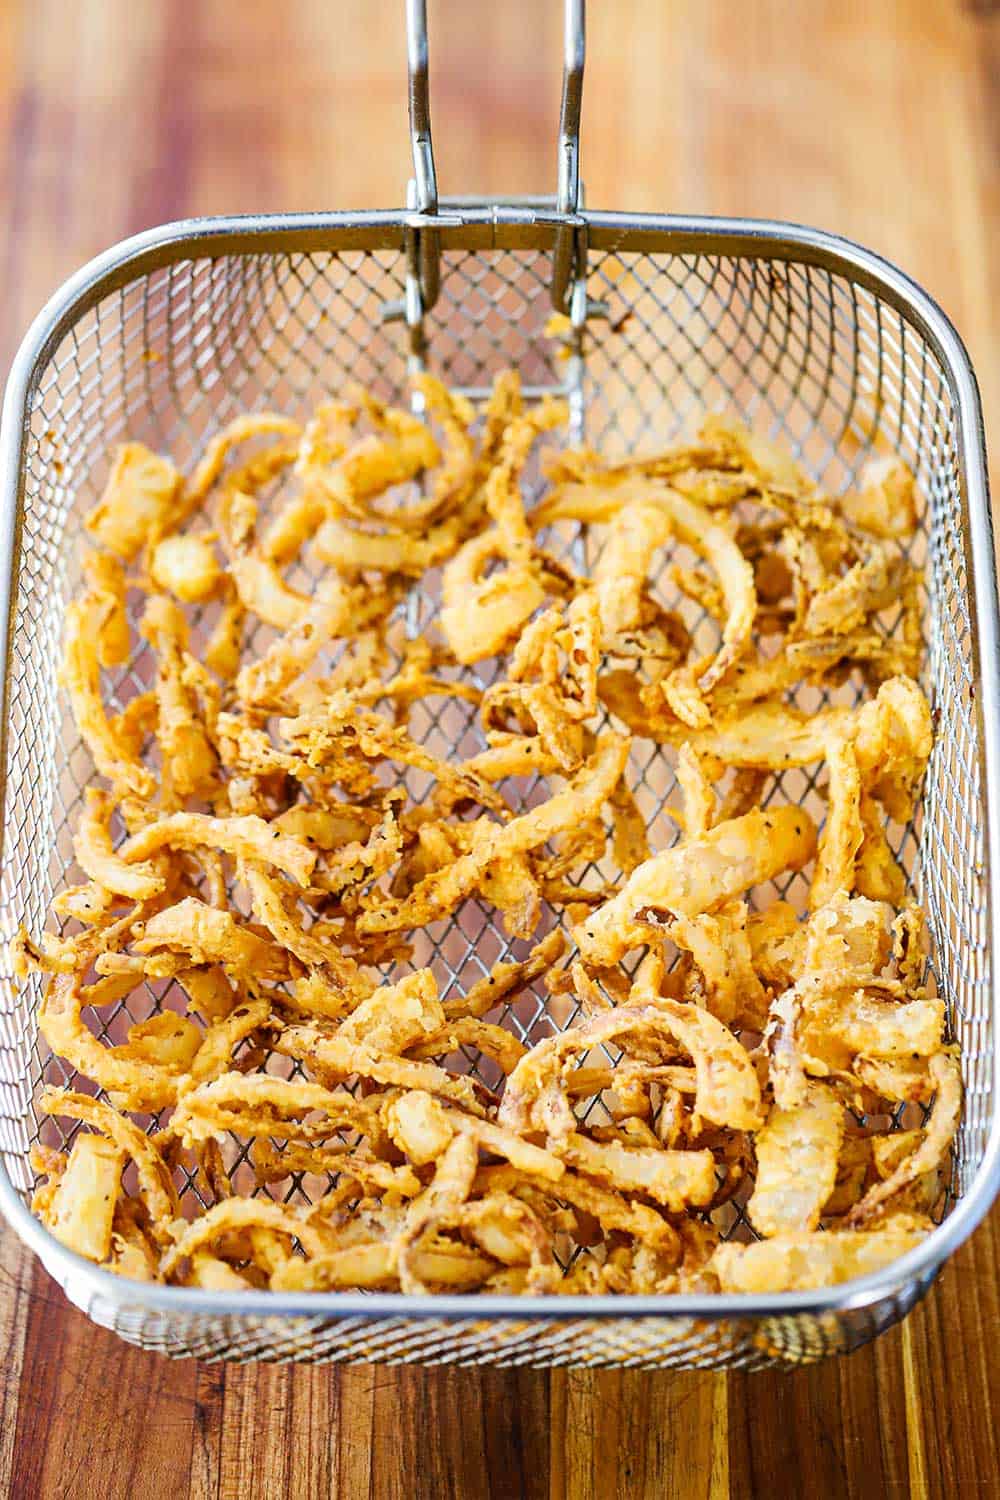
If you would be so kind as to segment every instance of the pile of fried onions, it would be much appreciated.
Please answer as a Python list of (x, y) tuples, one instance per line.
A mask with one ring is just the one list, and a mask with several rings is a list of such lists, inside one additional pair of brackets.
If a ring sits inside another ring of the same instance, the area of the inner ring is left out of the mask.
[[(215, 436), (190, 474), (134, 441), (116, 451), (103, 495), (88, 517), (82, 591), (68, 609), (63, 684), (95, 772), (73, 839), (79, 882), (57, 893), (48, 930), (18, 938), (19, 969), (46, 974), (39, 1028), (81, 1086), (44, 1089), (39, 1101), (71, 1148), (35, 1147), (35, 1212), (64, 1244), (122, 1276), (202, 1287), (523, 1293), (753, 1291), (816, 1287), (876, 1269), (920, 1241), (942, 1196), (962, 1091), (941, 1001), (924, 987), (925, 929), (885, 830), (912, 817), (933, 737), (922, 689), (919, 578), (905, 551), (918, 523), (914, 480), (901, 461), (880, 458), (843, 497), (825, 496), (791, 457), (740, 426), (713, 416), (689, 443), (619, 462), (553, 445), (567, 413), (556, 400), (529, 404), (508, 372), (480, 411), (428, 375), (414, 377), (413, 411), (387, 407), (363, 390), (320, 406), (304, 425), (280, 414), (243, 415)], [(463, 991), (413, 959), (468, 905), (492, 912), (507, 953)], [(667, 808), (679, 835), (652, 848), (632, 768), (654, 762), (679, 790)], [(803, 768), (826, 799), (814, 816), (774, 794), (789, 768)], [(559, 539), (586, 529), (591, 575), (568, 567)], [(426, 745), (428, 716), (465, 726), (439, 754)], [(414, 630), (413, 586), (441, 606)], [(510, 1017), (534, 1014), (546, 1005), (526, 1047)], [(664, 579), (690, 602), (685, 615), (661, 602)], [(815, 713), (790, 706), (804, 684), (814, 690)], [(774, 893), (809, 889), (795, 905)]]

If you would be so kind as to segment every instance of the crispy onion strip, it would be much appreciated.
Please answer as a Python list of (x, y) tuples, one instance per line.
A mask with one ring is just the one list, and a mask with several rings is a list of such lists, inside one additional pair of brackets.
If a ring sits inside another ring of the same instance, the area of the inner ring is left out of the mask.
[(52, 975), (39, 1010), (39, 1028), (54, 1053), (67, 1061), (81, 1074), (97, 1083), (105, 1092), (126, 1095), (133, 1109), (155, 1111), (174, 1103), (183, 1069), (179, 1066), (158, 1065), (113, 1055), (87, 1028), (80, 1013), (86, 1000), (82, 993), (79, 973)]
[(711, 911), (756, 885), (790, 869), (799, 869), (814, 855), (816, 830), (808, 814), (794, 806), (764, 811), (757, 809), (652, 857), (633, 872), (620, 892), (574, 928), (573, 934), (584, 960), (593, 963), (614, 963), (630, 949), (648, 941), (656, 914), (692, 916)]
[(747, 1053), (724, 1025), (699, 1007), (656, 998), (648, 1003), (620, 1006), (592, 1017), (582, 1025), (536, 1044), (509, 1077), (498, 1114), (499, 1122), (514, 1130), (540, 1130), (557, 1141), (575, 1131), (576, 1120), (565, 1094), (565, 1080), (576, 1059), (596, 1045), (614, 1042), (628, 1051), (631, 1037), (653, 1046), (670, 1061), (679, 1047), (693, 1058), (696, 1074), (695, 1112), (711, 1122), (739, 1129), (755, 1129), (761, 1120), (759, 1083)]
[(455, 1102), (471, 1113), (483, 1115), (484, 1111), (477, 1099), (475, 1088), (469, 1079), (453, 1076), (433, 1063), (406, 1059), (384, 1054), (376, 1054), (362, 1044), (324, 1031), (315, 1026), (296, 1025), (287, 1027), (278, 1034), (274, 1044), (277, 1051), (318, 1067), (328, 1074), (347, 1078), (355, 1074), (387, 1086), (419, 1089)]
[(386, 900), (363, 914), (358, 925), (361, 932), (393, 931), (433, 921), (448, 912), (477, 885), (484, 871), (490, 864), (539, 847), (557, 833), (565, 830), (599, 809), (620, 777), (629, 751), (629, 742), (611, 733), (599, 739), (596, 754), (569, 788), (556, 794), (538, 808), (504, 825), (490, 825), (473, 848), (441, 871), (429, 875), (402, 901)]
[[(645, 579), (653, 553), (673, 535), (697, 552), (715, 571), (726, 607), (720, 651), (702, 670), (697, 683), (701, 694), (709, 693), (747, 649), (757, 608), (753, 571), (730, 532), (715, 521), (709, 512), (669, 487), (642, 480), (626, 480), (612, 491), (617, 504), (608, 545), (609, 558), (598, 563), (595, 573), (600, 593), (602, 579), (625, 578), (625, 598), (615, 599), (610, 584), (606, 587), (601, 616), (606, 630), (614, 622), (633, 620), (640, 585)], [(560, 496), (559, 517), (573, 517), (572, 497), (568, 486)]]
[(172, 1175), (156, 1146), (146, 1133), (119, 1111), (96, 1099), (68, 1090), (46, 1088), (39, 1099), (39, 1107), (44, 1113), (80, 1120), (91, 1125), (108, 1137), (132, 1159), (137, 1168), (139, 1192), (148, 1211), (150, 1232), (159, 1246), (170, 1244), (170, 1225), (180, 1214), (179, 1202)]
[(927, 1125), (917, 1146), (886, 1179), (874, 1185), (849, 1213), (847, 1222), (852, 1227), (863, 1225), (897, 1194), (924, 1174), (935, 1169), (948, 1151), (958, 1126), (962, 1096), (961, 1072), (957, 1060), (945, 1054), (938, 1054), (930, 1059), (928, 1068), (936, 1093)]
[(773, 1106), (763, 1127), (753, 1141), (758, 1166), (754, 1189), (747, 1205), (747, 1214), (754, 1228), (767, 1238), (786, 1231), (814, 1230), (818, 1225), (821, 1212), (834, 1188), (845, 1124), (843, 1104), (821, 1083), (809, 1084), (802, 1102), (792, 1107)]
[[(287, 1080), (268, 1075), (231, 1072), (183, 1091), (171, 1120), (171, 1131), (188, 1147), (210, 1138), (223, 1139), (227, 1132), (243, 1135), (273, 1136), (282, 1139), (323, 1139), (345, 1128), (379, 1140), (382, 1133), (376, 1110), (343, 1091), (334, 1091), (304, 1080)], [(316, 1113), (321, 1119), (307, 1122), (303, 1117)]]
[(85, 804), (73, 841), (74, 852), (81, 867), (88, 876), (107, 891), (139, 903), (156, 896), (165, 889), (166, 881), (152, 863), (129, 864), (114, 851), (108, 825), (114, 809), (114, 799), (102, 791), (88, 787), (85, 794)]
[(208, 1209), (194, 1222), (179, 1227), (174, 1244), (161, 1258), (160, 1272), (165, 1278), (173, 1275), (182, 1262), (202, 1247), (233, 1231), (261, 1228), (292, 1236), (299, 1240), (308, 1255), (321, 1255), (330, 1248), (330, 1233), (303, 1213), (264, 1199), (228, 1198)]
[(118, 792), (148, 799), (154, 793), (155, 783), (152, 773), (141, 764), (134, 749), (108, 719), (101, 694), (97, 649), (108, 620), (109, 608), (107, 600), (97, 595), (90, 594), (67, 607), (62, 679), (68, 693), (74, 720), (100, 774), (106, 777)]
[(901, 1216), (899, 1222), (890, 1223), (877, 1231), (832, 1230), (820, 1235), (802, 1231), (783, 1233), (750, 1245), (728, 1243), (718, 1246), (709, 1264), (723, 1292), (752, 1293), (816, 1289), (877, 1271), (920, 1243), (931, 1226), (930, 1221)]
[(217, 850), (245, 860), (256, 860), (275, 867), (289, 875), (301, 886), (306, 886), (317, 861), (317, 852), (285, 834), (256, 815), (228, 818), (188, 812), (177, 812), (151, 823), (126, 841), (118, 852), (126, 863), (133, 864), (147, 859), (164, 848), (198, 851), (202, 848)]

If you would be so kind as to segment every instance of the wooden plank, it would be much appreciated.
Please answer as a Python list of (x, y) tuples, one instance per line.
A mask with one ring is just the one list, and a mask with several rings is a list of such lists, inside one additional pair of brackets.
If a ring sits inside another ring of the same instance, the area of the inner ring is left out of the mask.
[(340, 1432), (337, 1459), (338, 1494), (346, 1496), (353, 1495), (372, 1497), (374, 1492), (373, 1475), (377, 1472), (374, 1460), (374, 1401), (376, 1388), (386, 1373), (375, 1366), (343, 1366), (334, 1370)]
[(21, 1400), (24, 1348), (31, 1294), (32, 1258), (9, 1228), (4, 1224), (0, 1229), (0, 1394), (0, 1494), (11, 1494), (16, 1453), (17, 1418)]
[(198, 1363), (196, 1373), (191, 1435), (191, 1459), (187, 1494), (191, 1500), (220, 1500), (220, 1453), (222, 1433), (222, 1418), (226, 1378), (226, 1366), (220, 1363)]
[[(373, 1413), (376, 1387), (395, 1381), (395, 1373), (364, 1366), (223, 1365), (199, 1366), (190, 1500), (240, 1500), (249, 1495), (294, 1495), (305, 1500), (324, 1500), (331, 1495), (378, 1497), (390, 1493), (381, 1487), (382, 1466), (374, 1441)], [(394, 1420), (385, 1426), (386, 1445), (398, 1448), (399, 1428)]]
[(372, 1500), (388, 1500), (403, 1493), (424, 1500), (463, 1500), (467, 1496), (482, 1496), (484, 1500), (505, 1500), (509, 1495), (541, 1500), (546, 1493), (549, 1462), (548, 1378), (544, 1373), (404, 1367), (376, 1373), (372, 1419)]
[(725, 1376), (706, 1373), (660, 1373), (574, 1370), (552, 1372), (553, 1454), (551, 1500), (660, 1500), (718, 1500), (729, 1493), (729, 1409)]
[(193, 1451), (189, 1494), (193, 1500), (229, 1500), (249, 1494), (266, 1496), (291, 1493), (317, 1499), (332, 1494), (390, 1500), (404, 1492), (419, 1500), (476, 1493), (502, 1500), (513, 1494), (539, 1500), (549, 1494), (548, 1377), (545, 1373), (364, 1367), (217, 1366), (198, 1369), (193, 1418)]
[(731, 1495), (737, 1500), (759, 1500), (783, 1493), (834, 1494), (857, 1500), (876, 1494), (890, 1496), (909, 1493), (908, 1448), (899, 1334), (895, 1331), (850, 1355), (793, 1372), (732, 1373), (729, 1377)]
[(134, 1348), (92, 1323), (68, 1303), (40, 1266), (35, 1265), (24, 1335), (24, 1352), (17, 1412), (10, 1494), (20, 1496), (70, 1495), (84, 1497), (141, 1494), (171, 1496), (188, 1492), (191, 1461), (191, 1431), (196, 1374), (194, 1361), (175, 1361)]
[(249, 1473), (261, 1494), (287, 1495), (295, 1487), (308, 1500), (333, 1492), (339, 1424), (335, 1404), (331, 1399), (333, 1383), (328, 1367), (300, 1368), (288, 1364), (231, 1367), (226, 1374), (221, 1412), (219, 1491), (221, 1500), (238, 1495)]
[(198, 1366), (189, 1500), (241, 1500), (246, 1494), (303, 1496), (303, 1500), (324, 1500), (328, 1495), (365, 1496), (381, 1493), (373, 1482), (372, 1416), (375, 1385), (385, 1375), (374, 1367), (235, 1365)]
[(942, 1272), (938, 1285), (902, 1330), (903, 1365), (911, 1450), (919, 1459), (929, 1495), (971, 1493), (1000, 1474), (1000, 1438), (988, 1414), (1000, 1412), (1000, 1360), (997, 1353), (997, 1338), (1000, 1333), (1000, 1240), (994, 1213), (991, 1232), (978, 1231)]

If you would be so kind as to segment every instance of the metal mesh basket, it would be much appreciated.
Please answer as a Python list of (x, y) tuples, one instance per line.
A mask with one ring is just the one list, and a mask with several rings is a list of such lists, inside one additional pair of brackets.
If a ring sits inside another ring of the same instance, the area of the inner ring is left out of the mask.
[[(80, 518), (104, 485), (109, 447), (129, 435), (186, 461), (237, 411), (270, 407), (301, 415), (350, 377), (395, 400), (415, 357), (473, 394), (513, 364), (530, 390), (563, 390), (572, 405), (571, 437), (613, 452), (670, 439), (708, 407), (731, 410), (787, 444), (834, 493), (851, 484), (872, 452), (898, 452), (916, 473), (927, 506), (916, 551), (926, 567), (927, 682), (938, 727), (919, 826), (893, 830), (893, 843), (931, 917), (934, 973), (961, 1048), (966, 1100), (954, 1163), (951, 1212), (919, 1248), (878, 1275), (820, 1292), (755, 1297), (410, 1298), (394, 1294), (222, 1294), (125, 1282), (69, 1253), (31, 1216), (29, 1149), (40, 1133), (32, 1101), (41, 1082), (74, 1081), (37, 1043), (38, 980), (16, 990), (7, 966), (0, 977), (0, 1205), (70, 1298), (97, 1321), (143, 1347), (206, 1358), (717, 1367), (806, 1361), (857, 1346), (902, 1316), (990, 1205), (1000, 1176), (994, 969), (998, 691), (995, 580), (979, 401), (965, 352), (947, 320), (919, 288), (875, 256), (824, 234), (780, 225), (582, 212), (572, 171), (560, 204), (439, 204), (427, 191), (425, 53), (411, 47), (417, 182), (408, 212), (205, 220), (165, 227), (113, 249), (69, 282), (37, 319), (19, 354), (7, 389), (0, 456), (6, 496), (3, 789), (2, 939), (42, 924), (52, 893), (72, 875), (71, 833), (92, 768), (56, 684), (64, 606), (75, 587)], [(513, 947), (488, 909), (472, 900), (413, 957), (434, 967), (444, 988), (464, 988)], [(672, 837), (662, 811), (674, 781), (660, 749), (645, 743), (633, 755), (633, 781), (657, 845)], [(437, 717), (418, 704), (411, 731), (440, 754), (475, 749), (475, 723), (452, 704)], [(540, 989), (509, 1008), (502, 1020), (529, 1042), (573, 1022)], [(164, 994), (138, 990), (125, 1004), (89, 1017), (96, 1033), (119, 1040), (124, 1026), (165, 1003)], [(581, 19), (570, 4), (563, 153), (574, 147)], [(810, 773), (790, 770), (770, 783), (768, 796), (820, 806)], [(108, 685), (119, 705), (150, 680), (142, 650)], [(565, 359), (556, 359), (544, 329), (554, 301), (572, 311)], [(422, 630), (436, 607), (431, 593), (416, 593), (406, 606), (408, 625)], [(420, 5), (411, 6), (411, 40), (420, 41)], [(293, 1200), (308, 1188), (295, 1178), (280, 1192)]]

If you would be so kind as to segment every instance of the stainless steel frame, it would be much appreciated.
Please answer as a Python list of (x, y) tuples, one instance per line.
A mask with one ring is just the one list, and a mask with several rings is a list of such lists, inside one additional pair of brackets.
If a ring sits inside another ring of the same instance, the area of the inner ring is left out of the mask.
[[(6, 967), (0, 979), (0, 1209), (77, 1306), (130, 1341), (173, 1354), (232, 1359), (363, 1360), (508, 1364), (749, 1365), (802, 1362), (858, 1346), (903, 1315), (985, 1213), (1000, 1186), (1000, 1057), (992, 1023), (997, 1012), (1000, 726), (996, 581), (981, 413), (974, 377), (959, 337), (935, 303), (900, 271), (865, 250), (822, 232), (774, 223), (601, 213), (537, 203), (423, 202), (411, 211), (206, 219), (165, 226), (119, 245), (74, 275), (37, 318), (17, 355), (7, 387), (0, 436), (3, 716), (0, 755), (3, 797), (2, 936), (42, 919), (51, 891), (71, 863), (66, 832), (87, 770), (54, 686), (63, 601), (72, 587), (76, 519), (101, 481), (104, 449), (127, 429), (188, 453), (237, 407), (281, 401), (302, 407), (351, 367), (390, 394), (404, 379), (408, 339), (390, 320), (404, 312), (414, 352), (469, 388), (515, 358), (534, 380), (570, 394), (575, 434), (621, 447), (649, 433), (667, 437), (698, 408), (724, 400), (785, 437), (831, 485), (847, 483), (875, 447), (900, 450), (918, 471), (927, 500), (929, 682), (941, 729), (929, 776), (922, 828), (896, 831), (898, 847), (930, 911), (937, 977), (963, 1048), (967, 1095), (950, 1213), (920, 1247), (879, 1274), (821, 1292), (754, 1297), (416, 1299), (394, 1294), (222, 1294), (125, 1282), (68, 1252), (30, 1215), (27, 1152), (39, 1129), (31, 1101), (41, 1078), (62, 1076), (37, 1048), (34, 983), (16, 992)], [(552, 376), (541, 334), (551, 301), (571, 307), (568, 362)], [(582, 10), (570, 3), (567, 54), (582, 62)], [(453, 981), (477, 956), (473, 937), (456, 960), (435, 951)], [(645, 766), (635, 773), (657, 811), (667, 792)], [(551, 1023), (540, 1008), (534, 1018), (509, 1017), (524, 1036)], [(415, 121), (433, 172), (428, 125), (418, 104)], [(815, 789), (808, 782), (783, 789), (808, 801)], [(570, 237), (568, 286), (558, 287)], [(419, 44), (420, 3), (410, 6)]]

